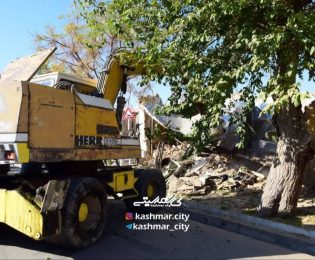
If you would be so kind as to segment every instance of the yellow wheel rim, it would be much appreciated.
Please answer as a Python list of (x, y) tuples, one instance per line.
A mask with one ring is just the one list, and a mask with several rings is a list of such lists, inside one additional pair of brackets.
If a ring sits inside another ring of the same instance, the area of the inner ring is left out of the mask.
[(155, 192), (155, 188), (153, 184), (149, 184), (148, 186), (147, 193), (148, 197), (151, 198), (154, 196)]
[(86, 203), (81, 203), (78, 214), (79, 222), (83, 222), (87, 219), (88, 213), (88, 207)]

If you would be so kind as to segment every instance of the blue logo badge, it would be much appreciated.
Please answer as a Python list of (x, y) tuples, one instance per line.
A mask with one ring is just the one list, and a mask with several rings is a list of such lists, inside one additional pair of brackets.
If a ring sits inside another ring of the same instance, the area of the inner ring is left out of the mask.
[(134, 229), (133, 228), (133, 223), (131, 224), (126, 225), (126, 228), (130, 230)]

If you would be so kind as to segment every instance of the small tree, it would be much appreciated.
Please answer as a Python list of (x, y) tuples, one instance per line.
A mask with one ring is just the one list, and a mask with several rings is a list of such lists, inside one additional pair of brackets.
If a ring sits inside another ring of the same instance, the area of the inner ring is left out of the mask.
[[(199, 145), (206, 143), (210, 137), (209, 129), (218, 125), (225, 106), (226, 99), (236, 92), (241, 93), (241, 98), (246, 104), (245, 113), (253, 108), (257, 95), (265, 100), (270, 96), (274, 102), (265, 109), (269, 112), (274, 113), (277, 125), (278, 137), (277, 157), (270, 171), (261, 201), (260, 212), (265, 215), (279, 214), (288, 215), (294, 213), (296, 206), (306, 163), (314, 156), (314, 147), (307, 130), (305, 116), (301, 110), (301, 100), (308, 95), (301, 92), (296, 81), (297, 77), (302, 78), (307, 71), (309, 79), (314, 81), (315, 27), (314, 3), (310, 0), (285, 0), (281, 1), (265, 0), (213, 0), (209, 1), (191, 0), (113, 0), (109, 2), (93, 0), (80, 0), (81, 5), (89, 20), (106, 13), (108, 20), (106, 25), (111, 27), (114, 35), (125, 42), (138, 59), (142, 59), (146, 66), (146, 80), (155, 80), (169, 84), (173, 94), (170, 98), (170, 106), (165, 108), (165, 112), (180, 113), (188, 117), (198, 112), (202, 113), (202, 119), (195, 126), (195, 139)], [(159, 71), (155, 70), (156, 66), (161, 67)]]
[(34, 34), (34, 41), (35, 45), (38, 50), (47, 48), (58, 47), (57, 52), (53, 57), (47, 68), (45, 68), (46, 72), (53, 71), (67, 72), (73, 74), (79, 75), (83, 77), (93, 78), (97, 78), (99, 71), (103, 69), (106, 63), (106, 59), (114, 52), (117, 47), (117, 42), (103, 27), (103, 35), (97, 34), (87, 26), (84, 20), (74, 11), (69, 15), (59, 17), (66, 22), (62, 30), (64, 31), (58, 32), (54, 26), (47, 26), (45, 32), (41, 34), (40, 33)]

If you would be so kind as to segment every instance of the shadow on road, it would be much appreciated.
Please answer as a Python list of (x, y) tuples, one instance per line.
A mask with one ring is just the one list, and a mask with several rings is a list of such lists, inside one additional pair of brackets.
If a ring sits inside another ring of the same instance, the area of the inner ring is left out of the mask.
[[(260, 257), (264, 259), (270, 256), (286, 259), (293, 259), (306, 257), (303, 255), (298, 255), (289, 250), (232, 233), (195, 222), (189, 221), (190, 226), (188, 232), (178, 231), (174, 232), (166, 231), (151, 231), (129, 230), (125, 227), (128, 222), (124, 220), (124, 214), (126, 210), (122, 202), (110, 200), (109, 205), (110, 215), (107, 228), (101, 241), (89, 248), (80, 250), (76, 250), (49, 244), (45, 242), (37, 242), (4, 225), (0, 225), (0, 258), (15, 259), (19, 258), (24, 259), (34, 259), (43, 258), (57, 259), (70, 257), (76, 259), (218, 259), (247, 258)], [(165, 223), (164, 219), (159, 221), (146, 221), (152, 223)], [(172, 221), (167, 223), (174, 223), (179, 221)], [(133, 221), (137, 223), (140, 221)]]

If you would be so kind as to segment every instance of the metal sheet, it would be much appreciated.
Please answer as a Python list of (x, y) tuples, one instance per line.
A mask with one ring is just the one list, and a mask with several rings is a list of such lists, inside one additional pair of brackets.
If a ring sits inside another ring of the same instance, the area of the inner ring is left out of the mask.
[(48, 182), (48, 184), (43, 203), (41, 210), (42, 213), (45, 212), (51, 211), (52, 212), (62, 208), (67, 192), (70, 181), (69, 179), (64, 179), (66, 180), (52, 180)]
[(2, 74), (1, 75), (1, 81), (13, 80), (20, 81), (25, 81), (29, 82), (32, 78), (37, 72), (40, 68), (56, 50), (56, 48), (52, 48), (54, 49), (49, 49), (41, 51), (38, 52), (30, 56), (23, 57), (11, 62), (4, 70)]
[(113, 110), (113, 107), (109, 101), (105, 99), (101, 98), (99, 98), (87, 95), (80, 93), (76, 93), (76, 94), (81, 100), (85, 105), (91, 106), (108, 109)]
[[(94, 107), (90, 107), (85, 105), (76, 105), (76, 128), (75, 135), (90, 136), (95, 136), (97, 135), (102, 136), (107, 134), (97, 134), (97, 125), (102, 125), (115, 128), (118, 130), (118, 126), (116, 116), (114, 111), (112, 110), (103, 109)], [(106, 136), (118, 137), (119, 135), (119, 131), (117, 131), (118, 134), (112, 134)]]

